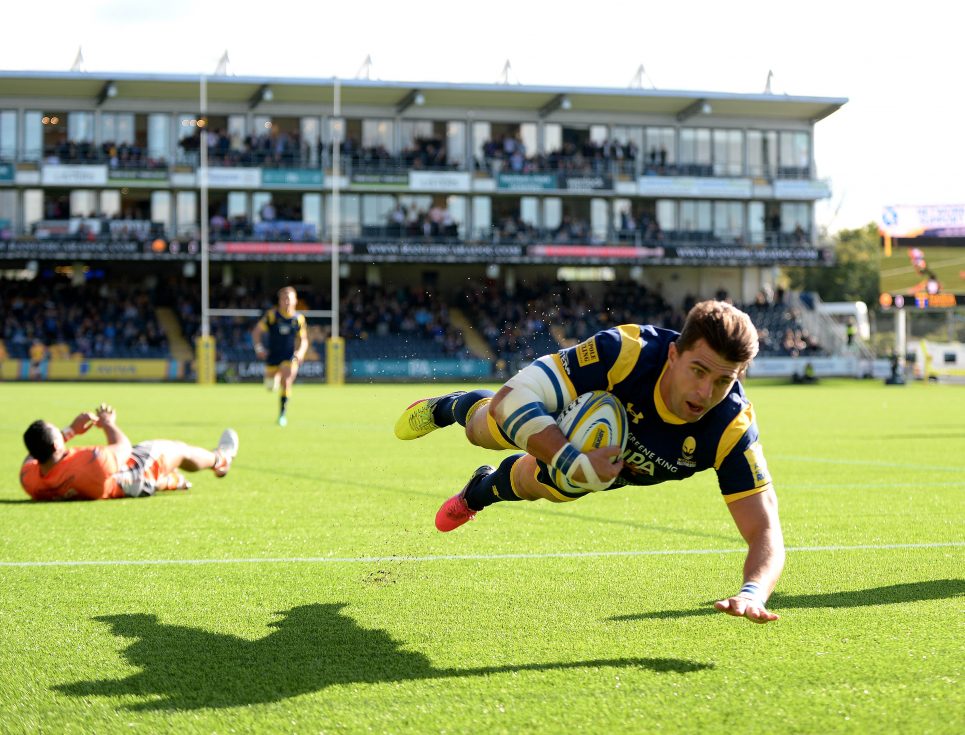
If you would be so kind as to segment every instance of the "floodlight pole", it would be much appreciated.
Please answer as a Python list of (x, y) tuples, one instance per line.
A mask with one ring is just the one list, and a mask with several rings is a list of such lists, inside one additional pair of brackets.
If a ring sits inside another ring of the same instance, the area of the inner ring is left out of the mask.
[(339, 274), (340, 222), (340, 171), (341, 119), (340, 80), (335, 76), (334, 81), (334, 100), (333, 141), (332, 222), (331, 291), (332, 295), (331, 318), (331, 337), (336, 338), (340, 337), (339, 320), (339, 301), (340, 297), (339, 288), (340, 283)]
[(200, 113), (198, 122), (200, 162), (199, 167), (200, 209), (200, 224), (201, 242), (200, 246), (201, 264), (201, 333), (203, 338), (210, 337), (209, 254), (208, 191), (208, 154), (206, 140), (207, 87), (206, 76), (202, 74), (200, 80)]

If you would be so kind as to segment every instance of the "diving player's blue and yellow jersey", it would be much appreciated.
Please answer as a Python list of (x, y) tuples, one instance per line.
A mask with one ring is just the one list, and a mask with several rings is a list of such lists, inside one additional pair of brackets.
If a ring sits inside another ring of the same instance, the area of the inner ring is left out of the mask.
[(265, 361), (268, 366), (277, 366), (284, 362), (291, 361), (295, 353), (299, 340), (307, 340), (307, 331), (306, 320), (303, 314), (296, 312), (290, 317), (285, 316), (275, 307), (266, 312), (259, 322), (259, 326), (266, 332), (266, 336), (268, 355)]
[[(754, 411), (739, 381), (735, 382), (727, 396), (696, 422), (688, 423), (674, 415), (664, 403), (659, 390), (659, 381), (667, 367), (668, 348), (680, 336), (677, 332), (649, 326), (623, 325), (599, 333), (576, 346), (562, 350), (537, 362), (557, 395), (547, 403), (552, 413), (557, 414), (577, 396), (592, 390), (606, 390), (618, 397), (627, 410), (629, 435), (621, 474), (612, 487), (627, 485), (648, 485), (687, 478), (698, 472), (712, 468), (716, 471), (721, 492), (728, 503), (771, 488), (771, 480), (761, 448)], [(548, 479), (548, 472), (540, 472), (540, 480)], [(569, 498), (579, 496), (559, 491)]]

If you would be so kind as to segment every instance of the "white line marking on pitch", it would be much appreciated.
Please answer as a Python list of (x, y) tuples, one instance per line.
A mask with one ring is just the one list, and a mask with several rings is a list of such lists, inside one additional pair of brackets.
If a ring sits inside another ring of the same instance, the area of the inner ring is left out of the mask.
[[(237, 559), (98, 560), (80, 561), (44, 561), (0, 562), (0, 567), (43, 567), (108, 566), (188, 565), (229, 564), (336, 563), (426, 562), (441, 561), (474, 561), (528, 559), (583, 558), (693, 555), (702, 555), (746, 553), (746, 548), (728, 549), (704, 549), (568, 552), (536, 554), (450, 555), (424, 556), (343, 557), (243, 558)], [(838, 545), (800, 547), (787, 547), (788, 552), (802, 552), (952, 548), (965, 547), (965, 541), (949, 542), (844, 546)]]

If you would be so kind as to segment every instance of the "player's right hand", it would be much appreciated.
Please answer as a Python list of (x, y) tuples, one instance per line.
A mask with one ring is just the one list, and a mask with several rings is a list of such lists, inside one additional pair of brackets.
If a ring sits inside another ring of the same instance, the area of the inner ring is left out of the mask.
[[(609, 446), (595, 449), (585, 453), (598, 477), (602, 481), (608, 481), (618, 476), (623, 467), (623, 462), (620, 457), (621, 448), (617, 446)], [(572, 479), (575, 484), (584, 483), (586, 478), (582, 476), (582, 470), (577, 470), (574, 474)]]

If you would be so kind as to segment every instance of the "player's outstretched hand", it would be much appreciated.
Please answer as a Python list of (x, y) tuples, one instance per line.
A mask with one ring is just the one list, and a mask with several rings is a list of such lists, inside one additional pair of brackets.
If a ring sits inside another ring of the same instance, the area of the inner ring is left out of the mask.
[(95, 411), (97, 416), (96, 421), (96, 425), (99, 427), (114, 424), (116, 420), (116, 413), (112, 406), (103, 402)]
[(762, 605), (745, 597), (735, 595), (727, 599), (718, 601), (713, 604), (717, 610), (736, 617), (745, 617), (754, 622), (762, 624), (780, 619), (778, 615), (769, 611)]
[(71, 422), (70, 427), (74, 434), (75, 435), (81, 435), (88, 431), (97, 422), (98, 418), (93, 412), (88, 411), (80, 414)]

